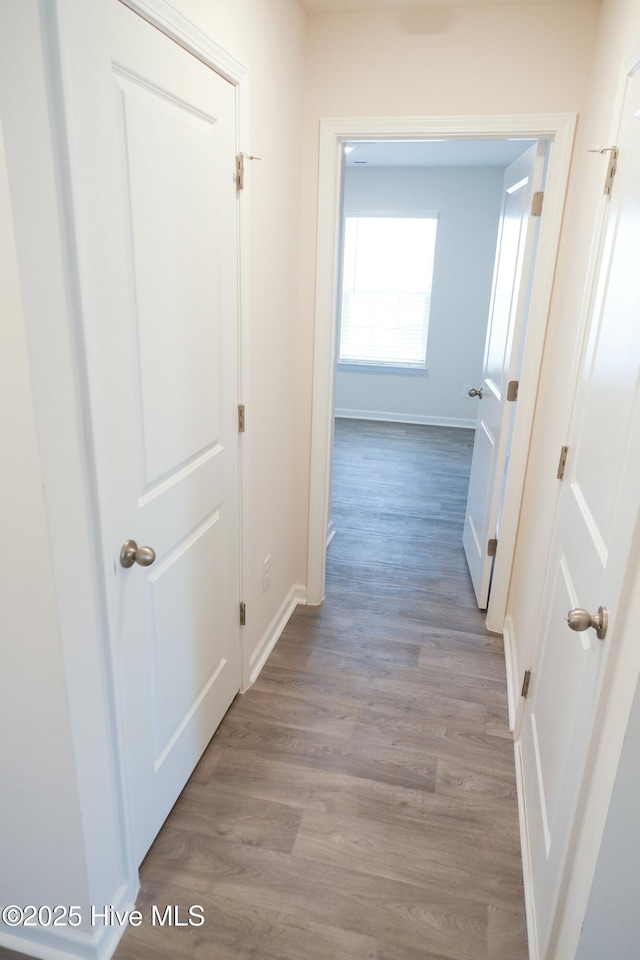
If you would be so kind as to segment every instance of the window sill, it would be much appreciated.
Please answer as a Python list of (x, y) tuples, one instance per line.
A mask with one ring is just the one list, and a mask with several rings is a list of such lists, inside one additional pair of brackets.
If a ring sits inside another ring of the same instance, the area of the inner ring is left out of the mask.
[(359, 373), (368, 373), (392, 375), (428, 377), (428, 367), (405, 366), (386, 364), (373, 364), (339, 361), (337, 365), (338, 372)]

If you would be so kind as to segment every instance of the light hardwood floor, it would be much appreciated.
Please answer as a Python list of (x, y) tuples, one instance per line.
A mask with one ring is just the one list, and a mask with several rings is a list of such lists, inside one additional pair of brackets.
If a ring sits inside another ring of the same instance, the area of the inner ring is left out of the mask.
[(338, 533), (329, 550), (326, 600), (322, 608), (298, 607), (256, 684), (233, 704), (143, 864), (139, 908), (148, 912), (152, 904), (203, 905), (206, 921), (203, 927), (128, 929), (115, 960), (331, 960), (525, 960), (527, 953), (513, 750), (507, 727), (505, 672), (501, 640), (488, 635), (475, 604), (460, 542), (473, 435), (470, 431), (339, 420), (335, 448), (334, 519)]

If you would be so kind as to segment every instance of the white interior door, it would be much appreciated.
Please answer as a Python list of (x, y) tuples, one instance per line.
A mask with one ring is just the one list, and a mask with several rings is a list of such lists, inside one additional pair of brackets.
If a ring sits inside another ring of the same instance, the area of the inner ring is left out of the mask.
[[(625, 599), (624, 578), (631, 561), (640, 503), (640, 348), (638, 252), (640, 245), (640, 73), (629, 83), (620, 142), (620, 162), (613, 188), (605, 244), (589, 338), (572, 419), (567, 466), (558, 507), (528, 699), (525, 705), (521, 741), (524, 791), (531, 862), (537, 955), (548, 960), (565, 960), (556, 951), (553, 939), (553, 923), (569, 855), (572, 826), (582, 785), (586, 782), (588, 756), (607, 658), (616, 645), (616, 624), (620, 622)], [(565, 619), (568, 609), (581, 607), (595, 615), (600, 605), (608, 609), (609, 624), (605, 638), (599, 640), (594, 629), (573, 633)]]
[(513, 406), (507, 399), (508, 381), (518, 379), (521, 345), (528, 305), (530, 276), (533, 265), (538, 218), (531, 215), (532, 195), (542, 189), (546, 144), (541, 141), (531, 147), (505, 170), (493, 283), (481, 384), (475, 385), (478, 392), (478, 413), (463, 537), (464, 548), (479, 608), (485, 609), (487, 605), (493, 560), (488, 551), (488, 541), (497, 537), (501, 496), (508, 455), (509, 429)]
[[(75, 184), (93, 403), (93, 418), (105, 548), (111, 581), (124, 748), (136, 858), (142, 859), (240, 686), (238, 446), (237, 247), (235, 171), (235, 87), (116, 0), (87, 5), (73, 1), (71, 24), (79, 36), (71, 95), (74, 110)], [(122, 567), (119, 557), (122, 543), (131, 539), (156, 551), (153, 565)]]

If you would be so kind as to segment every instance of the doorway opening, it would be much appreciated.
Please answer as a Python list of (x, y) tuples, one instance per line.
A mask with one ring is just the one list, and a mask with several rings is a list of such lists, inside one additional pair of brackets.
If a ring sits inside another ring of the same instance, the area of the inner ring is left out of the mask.
[(508, 585), (540, 364), (575, 123), (573, 114), (516, 117), (384, 119), (325, 119), (321, 120), (316, 310), (308, 570), (308, 602), (320, 603), (324, 596), (327, 531), (330, 518), (331, 458), (335, 401), (337, 395), (338, 303), (340, 267), (341, 201), (345, 183), (344, 146), (384, 140), (390, 150), (390, 141), (443, 141), (442, 148), (463, 141), (546, 140), (549, 144), (545, 194), (545, 216), (541, 221), (536, 254), (536, 274), (528, 292), (529, 323), (519, 351), (522, 380), (514, 422), (508, 474), (502, 485), (501, 552), (496, 558), (491, 602), (486, 623), (490, 630), (502, 632)]
[[(518, 376), (518, 347), (526, 317), (526, 294), (519, 300), (517, 286), (527, 287), (529, 263), (524, 263), (527, 230), (534, 234), (539, 220), (529, 217), (530, 193), (542, 184), (546, 144), (519, 137), (511, 139), (358, 141), (343, 144), (342, 196), (338, 245), (337, 330), (334, 413), (342, 419), (429, 425), (424, 434), (439, 428), (462, 428), (468, 435), (451, 436), (451, 444), (468, 445), (478, 422), (482, 429), (473, 460), (472, 502), (465, 518), (465, 546), (479, 607), (485, 610), (493, 560), (484, 558), (484, 541), (498, 535), (500, 504), (487, 497), (488, 477), (478, 475), (504, 470), (496, 458), (507, 460), (512, 411), (500, 403), (505, 362), (516, 380)], [(390, 457), (394, 454), (393, 436), (406, 439), (403, 431), (387, 430)], [(328, 524), (328, 544), (336, 533), (332, 506)], [(499, 446), (500, 418), (505, 419), (505, 441)], [(493, 356), (490, 363), (485, 346), (487, 329)], [(407, 510), (411, 509), (412, 492), (407, 490)], [(533, 262), (534, 243), (526, 253)], [(487, 436), (494, 441), (487, 452)]]

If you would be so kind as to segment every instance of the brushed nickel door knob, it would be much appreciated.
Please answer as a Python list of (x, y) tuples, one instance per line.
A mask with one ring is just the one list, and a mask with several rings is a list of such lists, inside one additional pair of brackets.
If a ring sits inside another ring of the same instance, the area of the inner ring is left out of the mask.
[(469, 397), (477, 397), (481, 400), (483, 393), (483, 388), (472, 388), (468, 392)]
[(571, 629), (578, 632), (584, 631), (590, 628), (594, 628), (599, 639), (604, 639), (607, 631), (608, 623), (608, 613), (607, 608), (600, 606), (595, 616), (590, 614), (585, 608), (575, 608), (569, 611), (566, 618), (568, 624)]
[(132, 540), (126, 540), (122, 546), (120, 554), (120, 562), (123, 567), (128, 568), (137, 563), (142, 566), (149, 566), (155, 561), (156, 557), (155, 551), (150, 547), (146, 546), (138, 547), (136, 541)]

